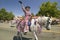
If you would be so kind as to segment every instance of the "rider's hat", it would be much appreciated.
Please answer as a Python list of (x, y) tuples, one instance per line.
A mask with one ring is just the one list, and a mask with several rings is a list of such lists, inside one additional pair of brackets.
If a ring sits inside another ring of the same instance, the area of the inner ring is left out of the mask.
[(30, 6), (26, 6), (25, 9), (28, 8), (30, 9)]

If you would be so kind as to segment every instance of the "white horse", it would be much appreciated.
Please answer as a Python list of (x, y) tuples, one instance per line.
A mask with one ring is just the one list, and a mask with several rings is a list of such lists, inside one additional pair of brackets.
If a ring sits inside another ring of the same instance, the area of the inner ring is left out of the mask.
[[(38, 40), (37, 34), (38, 32), (41, 33), (41, 30), (43, 26), (48, 30), (52, 29), (51, 28), (51, 24), (52, 20), (48, 17), (42, 16), (44, 17), (38, 17), (37, 19), (33, 19), (31, 20), (31, 24), (30, 28), (34, 35), (35, 39), (36, 40)], [(36, 22), (36, 23), (33, 22), (37, 21)]]
[(41, 26), (43, 26), (48, 30), (52, 29), (51, 28), (52, 19), (50, 17), (46, 17), (45, 16), (41, 17), (38, 17), (38, 22), (39, 22)]
[[(38, 17), (37, 19), (33, 19), (31, 20), (31, 24), (30, 28), (33, 33), (33, 34), (35, 38), (35, 40), (38, 40), (37, 33), (41, 33), (42, 26), (43, 27), (44, 27), (48, 30), (52, 29), (51, 28), (51, 24), (52, 20), (48, 17), (42, 16), (44, 17)], [(13, 19), (12, 24), (16, 23), (16, 20), (14, 20)], [(20, 35), (22, 35), (21, 32)], [(36, 22), (36, 23), (35, 24), (35, 22)], [(22, 38), (22, 37), (21, 36), (21, 38)]]

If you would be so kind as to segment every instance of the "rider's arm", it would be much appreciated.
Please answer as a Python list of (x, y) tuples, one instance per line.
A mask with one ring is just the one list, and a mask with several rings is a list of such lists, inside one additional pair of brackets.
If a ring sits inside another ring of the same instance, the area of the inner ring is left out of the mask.
[(24, 12), (26, 12), (24, 5), (23, 5), (22, 1), (18, 1), (21, 5)]
[(25, 8), (23, 4), (21, 4), (22, 8), (23, 11), (26, 12)]

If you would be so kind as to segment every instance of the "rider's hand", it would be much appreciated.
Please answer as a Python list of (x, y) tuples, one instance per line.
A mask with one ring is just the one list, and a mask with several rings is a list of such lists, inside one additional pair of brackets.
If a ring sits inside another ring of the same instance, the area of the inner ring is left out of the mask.
[(21, 4), (22, 4), (22, 1), (17, 1)]

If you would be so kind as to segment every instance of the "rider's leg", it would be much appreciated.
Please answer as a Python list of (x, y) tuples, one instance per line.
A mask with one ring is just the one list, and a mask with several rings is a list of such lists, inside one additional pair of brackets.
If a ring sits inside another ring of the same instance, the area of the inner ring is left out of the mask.
[(28, 24), (28, 20), (25, 20), (26, 23), (25, 24), (24, 33), (26, 34), (29, 30)]

